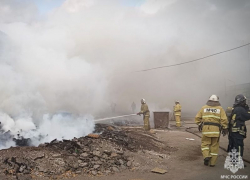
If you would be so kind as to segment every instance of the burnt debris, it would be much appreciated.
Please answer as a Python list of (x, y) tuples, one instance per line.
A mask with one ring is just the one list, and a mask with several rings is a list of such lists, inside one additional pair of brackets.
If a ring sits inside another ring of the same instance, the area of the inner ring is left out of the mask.
[[(138, 130), (138, 132), (120, 128), (113, 126), (101, 124), (97, 124), (94, 133), (85, 137), (75, 138), (71, 140), (64, 140), (60, 141), (56, 139), (48, 143), (40, 144), (39, 147), (14, 147), (0, 151), (0, 175), (21, 177), (22, 176), (38, 176), (45, 177), (58, 176), (56, 177), (65, 176), (73, 176), (77, 174), (96, 175), (106, 175), (112, 173), (119, 172), (133, 167), (133, 157), (130, 157), (129, 152), (133, 151), (135, 152), (139, 150), (154, 150), (158, 152), (166, 147), (162, 142), (155, 142), (153, 135), (148, 133), (143, 130)], [(25, 144), (29, 144), (30, 142), (23, 139), (19, 139), (15, 142), (22, 146)]]
[(30, 146), (31, 144), (31, 139), (29, 138), (25, 138), (18, 133), (16, 136), (16, 137), (12, 134), (10, 130), (5, 132), (4, 131), (2, 128), (1, 123), (0, 121), (0, 142), (3, 147), (7, 145), (6, 144), (10, 142), (14, 142), (15, 146)]

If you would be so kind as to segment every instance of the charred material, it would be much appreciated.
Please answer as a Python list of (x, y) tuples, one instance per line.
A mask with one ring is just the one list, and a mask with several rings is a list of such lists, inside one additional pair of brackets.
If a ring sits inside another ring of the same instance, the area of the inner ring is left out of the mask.
[(14, 143), (15, 141), (16, 146), (30, 146), (31, 144), (31, 139), (29, 138), (25, 138), (22, 136), (18, 136), (18, 138), (13, 138)]
[(4, 131), (2, 128), (1, 123), (0, 121), (0, 142), (2, 146), (7, 146), (5, 145), (9, 142), (14, 142), (15, 144), (15, 146), (30, 146), (31, 144), (31, 139), (27, 138), (25, 138), (19, 134), (18, 133), (16, 139), (15, 137), (11, 132), (10, 130), (5, 132)]
[[(158, 150), (167, 148), (161, 141), (154, 142), (154, 137), (144, 131), (140, 131), (139, 133), (128, 130), (106, 125), (98, 124), (97, 123), (95, 132), (97, 136), (89, 136), (60, 141), (56, 139), (49, 143), (41, 144), (37, 147), (17, 147), (0, 151), (0, 176), (4, 174), (5, 176), (12, 175), (19, 177), (26, 175), (46, 177), (55, 176), (59, 177), (68, 174), (74, 175), (75, 174), (100, 175), (106, 175), (112, 173), (119, 172), (133, 167), (133, 157), (130, 157), (130, 151), (146, 150)], [(137, 134), (143, 134), (140, 136)]]

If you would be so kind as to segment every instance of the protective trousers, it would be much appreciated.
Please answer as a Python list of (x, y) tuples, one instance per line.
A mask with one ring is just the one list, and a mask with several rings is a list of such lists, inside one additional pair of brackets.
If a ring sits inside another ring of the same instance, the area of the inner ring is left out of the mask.
[(234, 148), (238, 151), (236, 152), (240, 152), (241, 157), (243, 157), (244, 147), (244, 137), (237, 132), (235, 133), (231, 132), (229, 138), (229, 143), (228, 152), (232, 152), (233, 147)]
[(144, 129), (147, 131), (151, 130), (150, 129), (149, 116), (144, 116), (143, 121), (144, 119)]
[(215, 165), (217, 160), (219, 148), (219, 137), (208, 137), (204, 135), (202, 135), (202, 139), (201, 148), (204, 159), (207, 157), (211, 157), (210, 161), (210, 165)]
[(179, 127), (181, 126), (180, 116), (179, 115), (175, 115), (176, 122), (176, 126)]

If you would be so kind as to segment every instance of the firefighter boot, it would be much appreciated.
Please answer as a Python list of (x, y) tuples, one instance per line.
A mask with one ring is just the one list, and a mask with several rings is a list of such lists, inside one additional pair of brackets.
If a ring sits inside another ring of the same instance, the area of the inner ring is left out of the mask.
[(208, 166), (210, 161), (211, 157), (206, 157), (204, 160), (204, 165)]

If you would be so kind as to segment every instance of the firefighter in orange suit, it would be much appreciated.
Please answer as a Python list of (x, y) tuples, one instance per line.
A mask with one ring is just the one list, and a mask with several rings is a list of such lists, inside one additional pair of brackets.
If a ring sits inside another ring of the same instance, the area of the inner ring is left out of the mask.
[(139, 115), (143, 114), (144, 125), (144, 129), (147, 131), (151, 130), (150, 129), (150, 121), (149, 123), (150, 112), (147, 104), (146, 103), (145, 99), (141, 99), (141, 111), (138, 113), (136, 114)]
[(179, 127), (181, 126), (181, 106), (179, 101), (175, 101), (176, 106), (175, 104), (174, 109), (176, 123), (176, 126)]
[(228, 132), (228, 120), (226, 114), (224, 110), (221, 106), (219, 102), (219, 97), (215, 95), (212, 95), (209, 99), (206, 105), (202, 107), (200, 111), (196, 114), (195, 121), (198, 126), (199, 131), (202, 131), (201, 148), (204, 159), (204, 165), (208, 166), (213, 167), (215, 166), (218, 155), (219, 147), (219, 141), (221, 130), (224, 137)]

